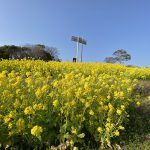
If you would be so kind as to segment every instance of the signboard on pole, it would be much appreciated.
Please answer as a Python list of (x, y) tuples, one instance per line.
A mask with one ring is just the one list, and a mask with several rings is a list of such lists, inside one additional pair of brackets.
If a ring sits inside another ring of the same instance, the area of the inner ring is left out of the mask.
[(75, 42), (77, 42), (77, 48), (76, 57), (76, 61), (72, 61), (74, 62), (78, 61), (78, 55), (79, 47), (79, 43), (82, 44), (81, 55), (81, 61), (82, 63), (82, 58), (83, 48), (83, 44), (86, 45), (87, 44), (86, 40), (85, 40), (82, 38), (78, 36), (72, 36), (71, 40)]

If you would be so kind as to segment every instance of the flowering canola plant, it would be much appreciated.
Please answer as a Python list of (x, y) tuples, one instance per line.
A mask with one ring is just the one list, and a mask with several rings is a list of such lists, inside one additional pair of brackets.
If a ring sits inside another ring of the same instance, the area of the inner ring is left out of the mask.
[(132, 92), (137, 82), (136, 78), (150, 78), (150, 72), (146, 74), (141, 73), (138, 77), (138, 73), (141, 69), (130, 68), (120, 65), (93, 63), (78, 63), (56, 62), (45, 62), (38, 60), (2, 60), (0, 63), (0, 139), (0, 145), (9, 142), (10, 146), (17, 142), (18, 138), (23, 140), (24, 139), (31, 143), (38, 144), (40, 142), (48, 146), (55, 145), (57, 142), (62, 143), (69, 141), (70, 145), (75, 145), (78, 143), (82, 142), (87, 138), (87, 134), (92, 136), (97, 143), (101, 146), (111, 146), (111, 140), (113, 137), (117, 137), (126, 129), (122, 126), (127, 119), (128, 113), (127, 111), (130, 104), (134, 102), (132, 95)]

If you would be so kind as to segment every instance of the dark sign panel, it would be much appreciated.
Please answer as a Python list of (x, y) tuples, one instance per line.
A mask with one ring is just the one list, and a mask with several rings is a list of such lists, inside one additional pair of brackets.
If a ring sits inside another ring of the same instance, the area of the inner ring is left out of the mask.
[(72, 41), (78, 42), (86, 45), (87, 44), (85, 40), (80, 37), (78, 37), (72, 36)]

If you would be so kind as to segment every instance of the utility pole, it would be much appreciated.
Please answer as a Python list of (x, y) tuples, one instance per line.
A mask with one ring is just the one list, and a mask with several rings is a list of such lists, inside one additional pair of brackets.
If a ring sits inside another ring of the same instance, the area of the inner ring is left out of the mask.
[(83, 44), (81, 44), (81, 61), (82, 63), (82, 59), (83, 51)]
[(79, 44), (81, 44), (81, 61), (82, 63), (83, 53), (83, 44), (86, 45), (87, 44), (86, 40), (85, 40), (82, 38), (78, 36), (72, 36), (71, 40), (77, 43), (77, 49), (76, 54), (76, 58), (73, 58), (73, 62), (77, 62), (76, 61), (78, 62), (78, 56), (79, 48)]
[(76, 40), (77, 44), (77, 49), (76, 56), (76, 60), (78, 63), (78, 58), (79, 46), (79, 37), (77, 37), (77, 42)]

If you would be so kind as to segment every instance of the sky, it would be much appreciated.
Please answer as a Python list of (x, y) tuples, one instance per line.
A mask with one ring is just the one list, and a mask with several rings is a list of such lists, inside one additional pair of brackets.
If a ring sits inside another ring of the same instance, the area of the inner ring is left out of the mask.
[[(38, 44), (43, 44), (52, 47), (56, 47), (59, 52), (59, 57), (64, 61), (71, 61), (76, 55), (76, 43), (71, 40), (71, 36), (79, 36), (83, 38), (87, 41), (87, 45), (83, 46), (83, 62), (104, 62), (105, 57), (111, 57), (114, 51), (119, 49), (123, 49), (127, 51), (132, 57), (130, 61), (126, 62), (126, 64), (134, 65), (139, 66), (150, 67), (150, 0), (0, 0), (0, 45), (15, 45)], [(80, 50), (79, 52), (78, 58), (80, 61)], [(81, 44), (80, 47), (81, 50)]]

